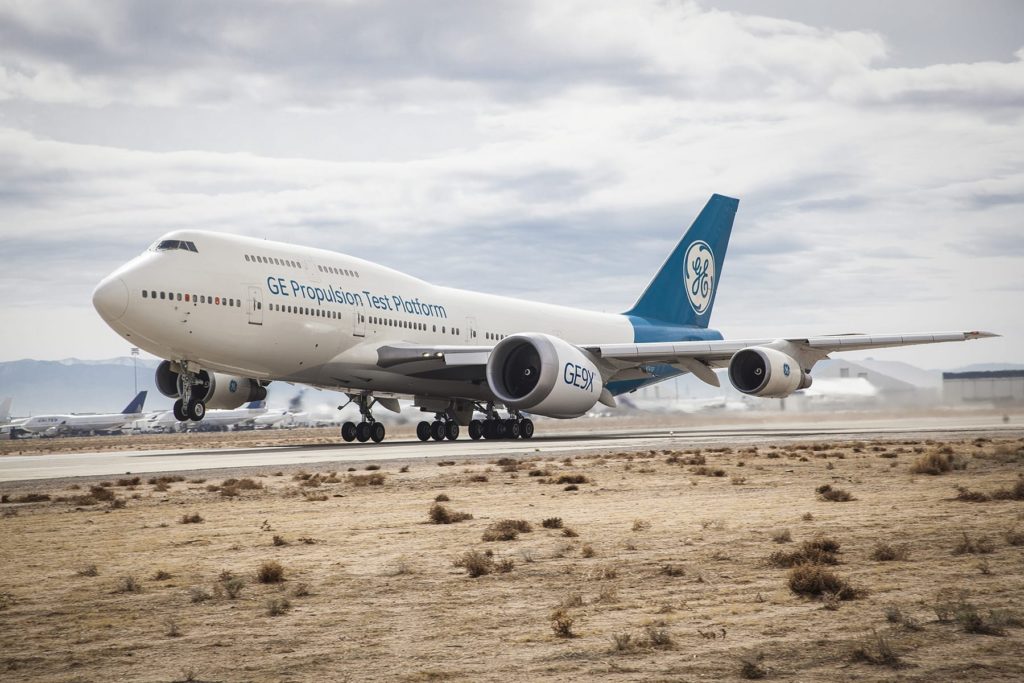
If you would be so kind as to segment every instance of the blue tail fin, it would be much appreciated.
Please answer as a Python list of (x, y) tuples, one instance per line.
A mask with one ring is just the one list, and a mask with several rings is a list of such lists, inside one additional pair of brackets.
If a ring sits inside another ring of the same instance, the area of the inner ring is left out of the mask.
[(258, 401), (253, 401), (245, 405), (244, 408), (248, 409), (253, 410), (264, 408), (266, 404), (266, 400), (260, 400)]
[(142, 412), (147, 394), (145, 390), (138, 393), (135, 397), (125, 408), (122, 412), (122, 414), (133, 414)]
[(676, 324), (707, 328), (710, 318), (735, 215), (740, 200), (714, 194), (635, 304), (625, 315)]

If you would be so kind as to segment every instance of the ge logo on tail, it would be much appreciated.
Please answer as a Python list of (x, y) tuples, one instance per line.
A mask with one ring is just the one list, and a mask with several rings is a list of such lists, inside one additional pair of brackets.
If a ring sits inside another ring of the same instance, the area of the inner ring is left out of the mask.
[(685, 260), (684, 277), (687, 297), (695, 312), (700, 315), (708, 311), (714, 289), (715, 273), (715, 262), (714, 255), (709, 245), (703, 241), (694, 241), (686, 251)]

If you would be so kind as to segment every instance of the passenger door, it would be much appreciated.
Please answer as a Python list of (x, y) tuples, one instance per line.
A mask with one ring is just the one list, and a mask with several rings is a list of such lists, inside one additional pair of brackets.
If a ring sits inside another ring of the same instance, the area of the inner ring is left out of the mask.
[(248, 292), (247, 307), (249, 320), (248, 321), (250, 325), (263, 325), (262, 289), (258, 286), (248, 286)]

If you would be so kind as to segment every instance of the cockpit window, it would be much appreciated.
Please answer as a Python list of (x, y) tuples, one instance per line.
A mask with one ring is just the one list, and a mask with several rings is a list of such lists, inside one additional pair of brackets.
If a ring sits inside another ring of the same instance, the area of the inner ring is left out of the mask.
[(157, 251), (180, 250), (190, 251), (195, 253), (199, 253), (194, 243), (195, 242), (180, 240), (162, 240), (156, 245), (155, 250)]

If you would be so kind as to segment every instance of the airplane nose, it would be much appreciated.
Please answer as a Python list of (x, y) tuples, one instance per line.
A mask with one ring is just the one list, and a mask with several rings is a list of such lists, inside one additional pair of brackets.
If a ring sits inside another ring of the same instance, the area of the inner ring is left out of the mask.
[(93, 294), (93, 303), (96, 310), (106, 321), (111, 322), (115, 321), (122, 317), (126, 311), (128, 303), (128, 288), (120, 277), (108, 277), (97, 286)]

